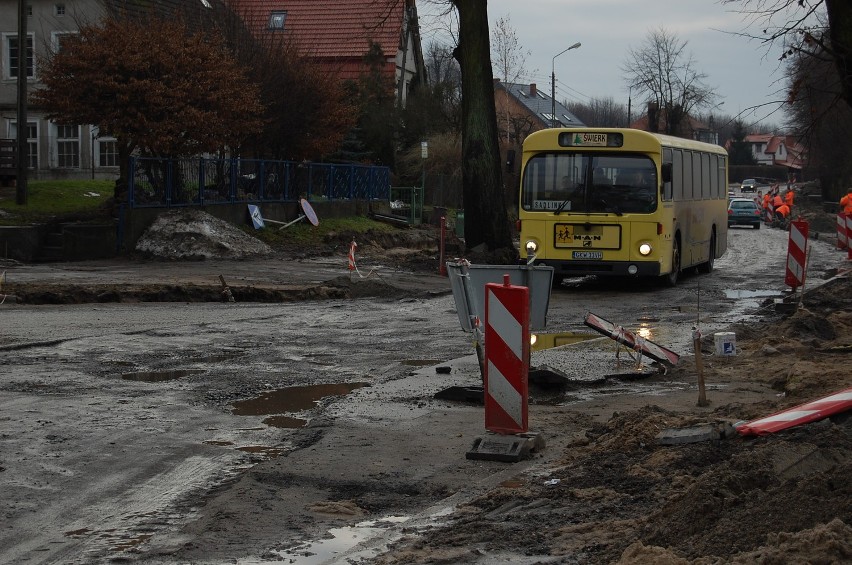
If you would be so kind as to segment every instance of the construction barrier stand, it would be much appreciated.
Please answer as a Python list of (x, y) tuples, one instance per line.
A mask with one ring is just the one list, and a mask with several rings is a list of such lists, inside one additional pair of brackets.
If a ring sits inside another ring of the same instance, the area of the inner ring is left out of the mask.
[(785, 279), (785, 284), (791, 287), (794, 291), (798, 288), (804, 286), (806, 271), (806, 262), (808, 238), (809, 227), (808, 222), (801, 220), (794, 220), (790, 224), (787, 261)]
[(837, 224), (836, 228), (837, 232), (837, 248), (842, 250), (849, 248), (846, 223), (848, 218), (847, 214), (840, 212), (837, 216)]
[(485, 285), (486, 300), (485, 317), (485, 381), (484, 385), (485, 425), (487, 430), (501, 434), (524, 433), (528, 431), (528, 382), (530, 349), (529, 320), (529, 291), (527, 287), (509, 285), (509, 275), (504, 275), (504, 284), (489, 283)]

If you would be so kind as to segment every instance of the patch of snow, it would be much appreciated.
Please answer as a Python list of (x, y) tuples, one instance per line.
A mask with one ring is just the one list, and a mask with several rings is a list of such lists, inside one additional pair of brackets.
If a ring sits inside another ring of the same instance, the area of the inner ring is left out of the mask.
[(155, 258), (172, 260), (189, 259), (195, 260), (221, 258), (235, 259), (268, 255), (274, 252), (268, 245), (228, 223), (200, 210), (171, 210), (159, 216), (138, 240), (136, 246), (136, 251)]

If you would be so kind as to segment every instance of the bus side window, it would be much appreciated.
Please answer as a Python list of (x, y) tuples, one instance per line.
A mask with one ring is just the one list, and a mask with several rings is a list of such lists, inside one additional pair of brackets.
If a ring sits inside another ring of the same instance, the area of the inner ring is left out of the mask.
[(672, 149), (664, 149), (663, 154), (663, 161), (661, 176), (663, 183), (662, 200), (667, 201), (672, 200), (672, 186), (673, 174), (672, 153)]

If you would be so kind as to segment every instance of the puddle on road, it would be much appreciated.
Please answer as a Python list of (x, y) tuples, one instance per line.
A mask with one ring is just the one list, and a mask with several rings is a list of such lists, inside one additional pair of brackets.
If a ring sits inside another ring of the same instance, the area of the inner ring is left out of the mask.
[(258, 445), (254, 445), (250, 446), (237, 447), (236, 449), (243, 452), (258, 455), (271, 459), (276, 458), (287, 453), (288, 450), (278, 447)]
[(765, 290), (738, 290), (728, 289), (723, 291), (727, 299), (750, 299), (772, 297), (776, 297), (780, 295), (781, 291)]
[(273, 415), (298, 412), (312, 408), (314, 404), (324, 398), (332, 396), (344, 396), (354, 390), (369, 385), (365, 382), (327, 384), (296, 386), (266, 392), (255, 398), (233, 402), (232, 414), (237, 415)]
[(189, 370), (152, 371), (146, 371), (127, 373), (121, 375), (122, 379), (127, 380), (143, 382), (163, 382), (176, 380), (189, 375), (203, 373), (203, 369), (191, 369)]
[(264, 419), (263, 423), (271, 427), (287, 429), (295, 429), (303, 427), (308, 423), (308, 420), (282, 415), (276, 415)]
[[(330, 529), (329, 533), (334, 537), (303, 544), (287, 550), (275, 551), (287, 562), (302, 565), (317, 565), (327, 563), (361, 543), (374, 537), (388, 529), (392, 525), (408, 521), (410, 517), (390, 516), (380, 520), (364, 521), (352, 526)], [(347, 562), (354, 562), (377, 555), (379, 549), (359, 551), (357, 555), (347, 555)]]

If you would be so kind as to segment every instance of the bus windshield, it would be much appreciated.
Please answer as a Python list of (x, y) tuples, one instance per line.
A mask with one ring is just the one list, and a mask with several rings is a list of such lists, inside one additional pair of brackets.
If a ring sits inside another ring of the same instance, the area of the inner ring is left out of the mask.
[(652, 160), (646, 155), (620, 153), (616, 154), (571, 152), (539, 153), (528, 161), (524, 171), (521, 202), (524, 210), (547, 212), (557, 214), (570, 212), (579, 213), (614, 213), (618, 215), (626, 213), (652, 213), (657, 209), (658, 187), (656, 169)]

